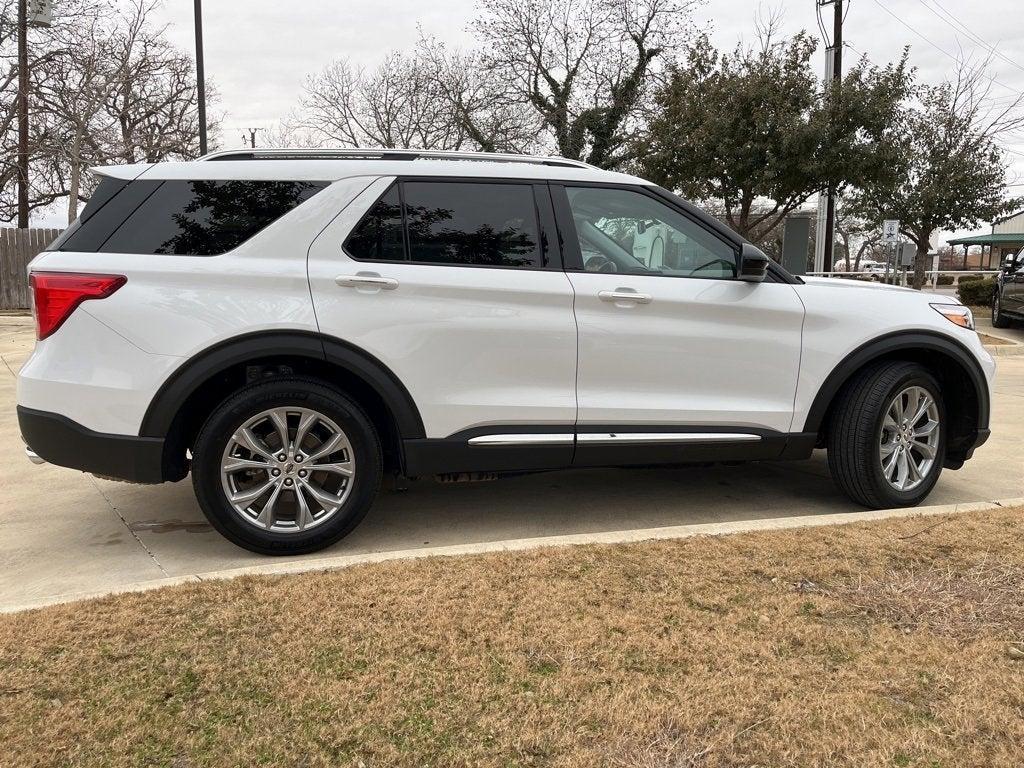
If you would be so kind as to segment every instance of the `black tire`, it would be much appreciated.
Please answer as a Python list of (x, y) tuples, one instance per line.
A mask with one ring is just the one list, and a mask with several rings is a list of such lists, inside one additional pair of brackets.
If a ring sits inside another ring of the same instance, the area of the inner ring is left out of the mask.
[[(333, 544), (351, 532), (366, 515), (380, 487), (382, 475), (382, 459), (380, 441), (372, 424), (358, 404), (341, 392), (316, 379), (288, 377), (255, 384), (241, 390), (218, 406), (203, 425), (193, 448), (192, 472), (194, 490), (204, 514), (215, 529), (238, 546), (257, 553), (271, 555), (292, 555), (318, 551)], [(352, 448), (356, 469), (348, 496), (332, 517), (306, 531), (278, 532), (258, 527), (245, 521), (229, 502), (221, 481), (221, 461), (229, 440), (245, 421), (266, 410), (287, 405), (314, 410), (332, 420), (343, 430)]]
[[(944, 405), (937, 380), (922, 366), (911, 362), (893, 361), (872, 366), (857, 374), (842, 390), (833, 411), (829, 426), (827, 448), (829, 469), (836, 484), (853, 500), (867, 507), (876, 509), (917, 505), (929, 494), (941, 474), (946, 447), (946, 422)], [(885, 411), (897, 393), (914, 384), (926, 389), (935, 401), (939, 416), (939, 436), (934, 463), (921, 483), (908, 491), (900, 491), (885, 479), (878, 453)]]
[(1002, 311), (999, 290), (994, 293), (992, 305), (992, 316), (991, 320), (994, 328), (1010, 328), (1011, 322)]

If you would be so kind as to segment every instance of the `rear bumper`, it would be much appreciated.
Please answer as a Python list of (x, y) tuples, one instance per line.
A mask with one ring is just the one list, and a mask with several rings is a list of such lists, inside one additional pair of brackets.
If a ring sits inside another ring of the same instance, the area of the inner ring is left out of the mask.
[(95, 474), (138, 483), (163, 483), (162, 462), (164, 442), (162, 438), (130, 436), (95, 432), (62, 415), (18, 406), (17, 411), (21, 434), (30, 451), (46, 462)]

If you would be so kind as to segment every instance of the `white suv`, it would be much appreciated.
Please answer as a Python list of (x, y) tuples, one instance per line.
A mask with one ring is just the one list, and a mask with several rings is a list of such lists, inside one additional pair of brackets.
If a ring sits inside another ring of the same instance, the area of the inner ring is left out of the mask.
[(957, 469), (988, 436), (992, 360), (978, 341), (970, 312), (950, 297), (846, 281), (795, 278), (714, 218), (646, 181), (558, 158), (396, 151), (256, 151), (218, 153), (194, 162), (99, 168), (102, 180), (78, 221), (30, 265), (39, 342), (19, 376), (18, 415), (30, 458), (134, 482), (156, 483), (192, 477), (199, 503), (214, 527), (238, 545), (269, 555), (308, 552), (330, 545), (351, 531), (367, 512), (386, 472), (407, 476), (474, 475), (584, 467), (807, 458), (816, 446), (826, 447), (834, 481), (854, 500), (870, 507), (917, 504), (931, 491), (943, 467)]

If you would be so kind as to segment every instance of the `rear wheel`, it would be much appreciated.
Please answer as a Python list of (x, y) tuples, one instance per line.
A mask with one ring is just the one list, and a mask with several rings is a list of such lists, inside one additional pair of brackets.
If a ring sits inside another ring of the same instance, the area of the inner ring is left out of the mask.
[(852, 499), (868, 507), (879, 508), (917, 505), (931, 492), (942, 470), (945, 448), (945, 411), (938, 382), (923, 366), (907, 362), (889, 362), (865, 370), (846, 386), (833, 413), (828, 436), (828, 462), (833, 479)]
[(313, 379), (289, 378), (257, 384), (240, 391), (217, 408), (200, 431), (193, 452), (193, 482), (198, 502), (215, 529), (239, 546), (263, 554), (298, 554), (316, 551), (334, 543), (354, 529), (367, 513), (379, 487), (382, 473), (380, 443), (372, 425), (359, 406), (340, 392)]
[(1010, 321), (1006, 317), (1002, 311), (1000, 296), (998, 290), (994, 293), (992, 305), (992, 325), (996, 328), (1006, 328), (1010, 326)]

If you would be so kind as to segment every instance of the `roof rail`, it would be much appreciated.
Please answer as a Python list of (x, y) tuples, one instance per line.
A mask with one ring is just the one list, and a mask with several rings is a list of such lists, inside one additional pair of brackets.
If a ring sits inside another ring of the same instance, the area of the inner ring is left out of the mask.
[(390, 160), (412, 161), (422, 159), (432, 159), (462, 161), (502, 162), (596, 169), (597, 167), (581, 161), (558, 157), (499, 153), (378, 148), (374, 149), (278, 149), (224, 150), (207, 154), (198, 159), (203, 161), (238, 160), (317, 160), (340, 159)]

